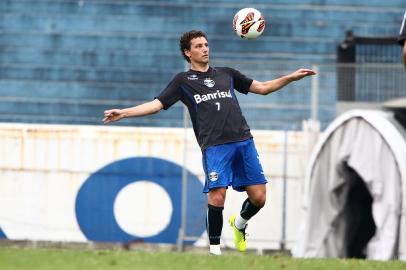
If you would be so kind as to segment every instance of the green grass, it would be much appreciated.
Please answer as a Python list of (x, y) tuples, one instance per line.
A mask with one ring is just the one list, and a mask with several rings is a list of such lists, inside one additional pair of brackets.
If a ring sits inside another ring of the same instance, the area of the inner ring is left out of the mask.
[(277, 255), (271, 256), (259, 256), (251, 254), (234, 254), (219, 256), (212, 256), (204, 254), (188, 253), (111, 250), (91, 250), (69, 249), (59, 249), (0, 247), (0, 270), (18, 270), (25, 269), (34, 270), (38, 269), (51, 270), (68, 270), (81, 269), (88, 270), (95, 269), (99, 270), (116, 269), (143, 269), (147, 270), (154, 269), (179, 269), (196, 270), (201, 269), (232, 270), (245, 269), (249, 270), (260, 269), (265, 269), (269, 270), (276, 269), (320, 270), (351, 269), (357, 270), (390, 269), (406, 270), (406, 262), (392, 261), (385, 262), (361, 260), (319, 259), (296, 259), (286, 256)]

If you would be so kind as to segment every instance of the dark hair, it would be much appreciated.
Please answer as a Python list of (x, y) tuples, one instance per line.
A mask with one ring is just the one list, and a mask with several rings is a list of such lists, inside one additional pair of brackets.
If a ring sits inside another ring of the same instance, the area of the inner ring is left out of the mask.
[(195, 38), (202, 37), (203, 37), (207, 40), (208, 40), (204, 32), (196, 30), (193, 30), (183, 33), (179, 41), (179, 47), (182, 54), (185, 59), (190, 63), (190, 61), (189, 57), (185, 55), (184, 50), (190, 50), (191, 44), (191, 40)]

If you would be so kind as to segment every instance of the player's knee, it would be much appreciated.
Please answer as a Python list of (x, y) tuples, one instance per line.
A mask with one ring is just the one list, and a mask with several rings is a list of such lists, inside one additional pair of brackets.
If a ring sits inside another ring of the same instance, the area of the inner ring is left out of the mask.
[(225, 202), (225, 197), (220, 194), (217, 194), (211, 198), (211, 204), (217, 206), (223, 206)]
[(260, 197), (262, 198), (257, 198), (251, 202), (254, 204), (254, 205), (261, 208), (264, 207), (266, 200), (266, 198), (264, 197)]
[(209, 204), (220, 207), (223, 206), (224, 206), (226, 192), (221, 189), (210, 190), (208, 198)]
[(263, 208), (266, 202), (266, 192), (259, 192), (250, 198), (251, 203), (258, 207)]

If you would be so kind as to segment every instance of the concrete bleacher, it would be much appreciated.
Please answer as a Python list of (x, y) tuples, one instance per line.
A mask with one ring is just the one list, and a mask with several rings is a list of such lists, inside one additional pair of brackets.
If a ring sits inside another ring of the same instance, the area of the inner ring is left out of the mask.
[[(186, 68), (178, 48), (179, 34), (190, 29), (201, 29), (209, 35), (212, 62), (221, 65), (232, 59), (241, 71), (258, 80), (270, 79), (290, 71), (297, 67), (334, 63), (336, 46), (343, 39), (345, 31), (350, 29), (360, 35), (374, 35), (395, 36), (398, 30), (405, 5), (404, 0), (371, 1), (327, 0), (277, 0), (270, 2), (265, 0), (249, 1), (221, 0), (197, 1), (176, 0), (172, 1), (84, 0), (4, 0), (0, 2), (0, 95), (0, 121), (81, 124), (100, 124), (103, 110), (114, 107), (124, 107), (150, 100), (159, 93), (176, 73)], [(297, 129), (301, 120), (310, 116), (310, 79), (291, 86), (286, 90), (267, 97), (241, 96), (242, 105), (256, 103), (258, 108), (246, 110), (247, 118), (253, 128), (286, 128), (286, 122), (292, 121)], [(257, 7), (264, 14), (268, 22), (262, 37), (254, 41), (240, 40), (232, 31), (231, 22), (236, 10), (247, 6)], [(118, 125), (149, 125), (182, 126), (182, 105), (176, 105), (174, 109), (146, 118), (121, 121)], [(320, 118), (325, 124), (334, 117), (335, 91), (335, 76), (321, 76)], [(282, 104), (286, 107), (276, 107), (266, 114), (259, 103)], [(252, 66), (249, 61), (257, 63)]]

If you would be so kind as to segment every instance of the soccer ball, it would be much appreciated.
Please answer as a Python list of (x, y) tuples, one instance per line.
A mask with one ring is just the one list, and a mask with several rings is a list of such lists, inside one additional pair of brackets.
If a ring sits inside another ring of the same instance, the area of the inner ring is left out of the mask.
[(257, 9), (251, 8), (245, 8), (238, 11), (235, 15), (233, 21), (233, 26), (234, 30), (239, 37), (247, 39), (255, 39), (261, 35), (265, 27), (265, 20), (261, 13)]

